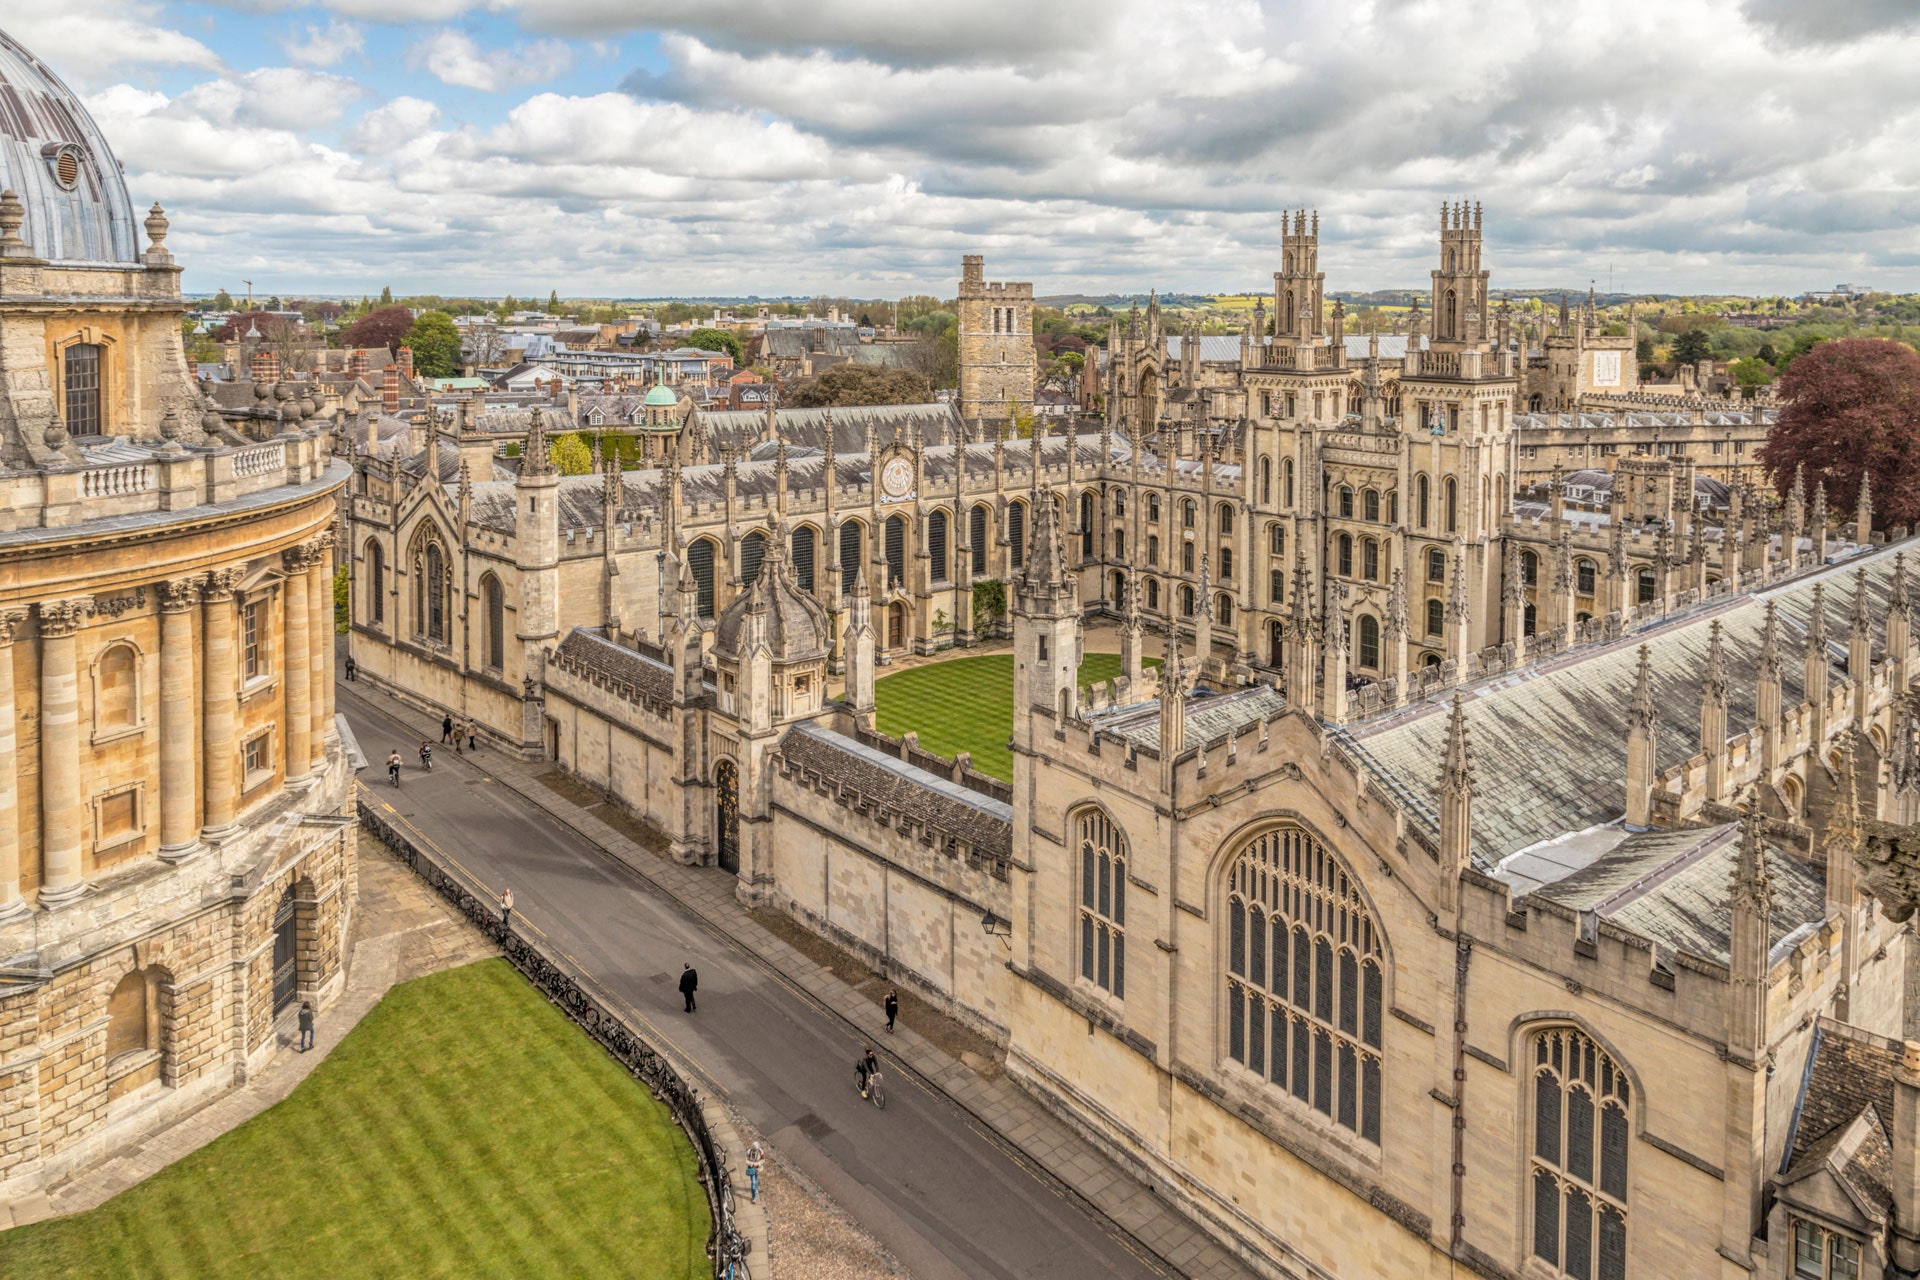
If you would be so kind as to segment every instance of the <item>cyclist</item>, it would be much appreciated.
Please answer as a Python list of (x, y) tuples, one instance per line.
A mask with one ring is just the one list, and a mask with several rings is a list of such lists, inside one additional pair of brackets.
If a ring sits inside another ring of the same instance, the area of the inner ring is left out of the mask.
[(400, 786), (400, 774), (402, 763), (400, 752), (395, 748), (387, 759), (387, 769), (392, 785), (396, 787)]
[(868, 1046), (862, 1058), (857, 1061), (856, 1068), (859, 1079), (859, 1088), (862, 1098), (868, 1097), (869, 1080), (880, 1072), (876, 1056), (872, 1048)]
[(423, 770), (432, 771), (432, 750), (429, 742), (422, 740), (419, 749), (419, 756)]

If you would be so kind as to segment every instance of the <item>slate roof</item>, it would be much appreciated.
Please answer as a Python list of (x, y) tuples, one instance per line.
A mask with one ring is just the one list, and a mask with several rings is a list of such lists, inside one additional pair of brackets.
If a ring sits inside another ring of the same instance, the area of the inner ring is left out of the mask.
[[(1640, 643), (1650, 645), (1652, 690), (1656, 713), (1656, 770), (1665, 772), (1698, 751), (1698, 715), (1712, 618), (1721, 621), (1729, 700), (1728, 722), (1735, 733), (1755, 722), (1755, 681), (1766, 600), (1778, 604), (1783, 701), (1788, 708), (1801, 701), (1804, 643), (1815, 582), (1825, 584), (1829, 666), (1836, 676), (1844, 673), (1848, 613), (1855, 568), (1867, 568), (1869, 612), (1878, 637), (1890, 588), (1895, 550), (1888, 547), (1768, 590), (1708, 603), (1611, 643), (1588, 646), (1463, 690), (1478, 792), (1473, 814), (1473, 857), (1482, 870), (1550, 836), (1607, 823), (1623, 813), (1628, 723)], [(1428, 825), (1437, 822), (1437, 777), (1447, 735), (1448, 705), (1437, 699), (1338, 731), (1366, 766), (1398, 794), (1412, 796)]]
[[(1519, 431), (1566, 429), (1606, 431), (1626, 427), (1682, 426), (1695, 425), (1691, 411), (1647, 410), (1624, 411), (1542, 412), (1516, 414), (1513, 418), (1514, 427)], [(1754, 411), (1714, 409), (1704, 412), (1702, 420), (1706, 425), (1723, 426), (1751, 425), (1754, 420)], [(1761, 424), (1771, 424), (1777, 420), (1777, 410), (1765, 409), (1758, 411)]]
[(606, 679), (633, 687), (646, 696), (661, 701), (670, 701), (673, 694), (673, 668), (614, 642), (599, 631), (576, 627), (565, 636), (555, 651), (556, 657), (578, 664), (585, 669)]
[(1786, 1144), (1783, 1173), (1808, 1157), (1817, 1157), (1820, 1149), (1865, 1109), (1871, 1106), (1883, 1125), (1893, 1114), (1894, 1074), (1902, 1055), (1900, 1043), (1821, 1017), (1812, 1040), (1800, 1098)]
[(809, 722), (792, 728), (781, 741), (780, 754), (797, 765), (852, 788), (864, 798), (884, 808), (904, 814), (934, 830), (952, 835), (984, 853), (1003, 857), (1010, 854), (1013, 807)]
[[(1195, 748), (1234, 732), (1244, 732), (1286, 708), (1285, 697), (1269, 686), (1257, 685), (1220, 694), (1201, 692), (1187, 696), (1185, 707), (1185, 733), (1188, 747)], [(1160, 747), (1160, 699), (1155, 699), (1085, 716), (1095, 727), (1157, 752)]]
[[(905, 441), (917, 424), (926, 445), (949, 444), (956, 437), (960, 419), (952, 404), (934, 404), (837, 407), (830, 410), (835, 452), (843, 454), (865, 453), (869, 424), (879, 445), (890, 443), (897, 434)], [(694, 422), (712, 446), (740, 449), (763, 439), (766, 427), (765, 410), (698, 410)], [(824, 450), (826, 443), (827, 409), (775, 408), (776, 430), (791, 444)]]

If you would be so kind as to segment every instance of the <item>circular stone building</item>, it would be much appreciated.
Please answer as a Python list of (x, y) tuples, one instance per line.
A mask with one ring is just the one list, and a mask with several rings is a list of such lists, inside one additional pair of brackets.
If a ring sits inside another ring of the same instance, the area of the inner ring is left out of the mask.
[(0, 32), (0, 1204), (55, 1182), (68, 1170), (246, 1078), (277, 1047), (276, 1022), (303, 998), (323, 1002), (337, 989), (354, 882), (349, 771), (332, 711), (331, 524), (346, 468), (331, 459), (324, 422), (293, 413), (251, 415), (238, 432), (200, 396), (183, 353), (179, 269), (164, 246), (168, 223), (156, 204), (137, 227), (119, 165), (79, 101), (44, 64)]

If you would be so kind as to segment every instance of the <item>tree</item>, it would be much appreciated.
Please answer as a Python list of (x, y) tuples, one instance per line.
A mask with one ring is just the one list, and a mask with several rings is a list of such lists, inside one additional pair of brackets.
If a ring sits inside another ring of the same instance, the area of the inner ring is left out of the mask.
[(577, 432), (568, 432), (555, 437), (550, 446), (551, 461), (559, 474), (564, 476), (585, 475), (592, 471), (592, 457), (590, 448)]
[(458, 372), (461, 344), (460, 334), (452, 318), (442, 311), (425, 311), (415, 319), (407, 335), (407, 345), (412, 349), (416, 372), (431, 377), (452, 377)]
[(215, 342), (226, 343), (244, 340), (250, 331), (256, 331), (263, 337), (267, 336), (270, 327), (277, 323), (285, 323), (263, 310), (249, 310), (234, 314), (225, 322), (216, 328), (212, 336)]
[(1846, 513), (1856, 505), (1862, 474), (1871, 478), (1876, 527), (1913, 524), (1920, 519), (1920, 354), (1910, 347), (1887, 339), (1849, 338), (1820, 344), (1794, 360), (1778, 387), (1785, 404), (1758, 457), (1778, 490), (1784, 494), (1791, 486), (1796, 468), (1805, 467), (1808, 487), (1824, 480), (1830, 507)]
[(1636, 358), (1639, 363), (1644, 364), (1652, 363), (1653, 359), (1654, 345), (1652, 338), (1643, 334), (1636, 341)]
[(224, 312), (233, 310), (235, 304), (230, 294), (223, 287), (214, 297), (211, 304), (213, 309)]
[(927, 403), (932, 398), (926, 381), (919, 373), (850, 363), (834, 366), (800, 388), (788, 399), (791, 406), (805, 408), (813, 407)]
[(1778, 360), (1778, 354), (1770, 343), (1763, 342), (1756, 353), (1756, 357), (1770, 365), (1776, 364)]
[(1746, 398), (1752, 398), (1759, 388), (1771, 384), (1775, 378), (1775, 372), (1771, 365), (1754, 356), (1735, 361), (1730, 367), (1735, 382)]
[(390, 306), (395, 302), (390, 287), (383, 287), (379, 302), (381, 306)]
[(1687, 330), (1676, 337), (1671, 347), (1672, 358), (1676, 363), (1693, 364), (1709, 358), (1711, 354), (1711, 341), (1708, 333), (1702, 329), (1695, 328)]
[(396, 349), (405, 342), (415, 322), (411, 311), (403, 306), (388, 305), (377, 308), (353, 323), (341, 334), (341, 346), (348, 348), (381, 348)]
[(476, 367), (484, 369), (498, 366), (504, 358), (506, 348), (503, 336), (497, 326), (491, 323), (468, 327), (464, 332), (464, 354)]
[(552, 290), (545, 308), (548, 314), (557, 314), (560, 309), (560, 301), (557, 295), (557, 290)]
[(738, 336), (730, 330), (704, 327), (694, 329), (686, 338), (686, 345), (700, 349), (721, 352), (729, 355), (737, 366), (743, 360), (743, 350)]

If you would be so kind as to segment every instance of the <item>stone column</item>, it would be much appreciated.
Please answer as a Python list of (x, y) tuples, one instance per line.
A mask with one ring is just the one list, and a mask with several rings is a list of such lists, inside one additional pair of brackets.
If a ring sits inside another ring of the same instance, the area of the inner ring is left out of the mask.
[(198, 602), (200, 581), (188, 578), (165, 581), (161, 586), (160, 691), (159, 717), (160, 747), (160, 856), (171, 863), (183, 860), (198, 848), (198, 832), (194, 823), (196, 773), (194, 683), (195, 660), (192, 610)]
[(25, 914), (27, 908), (20, 894), (20, 852), (17, 783), (16, 728), (12, 644), (19, 624), (28, 615), (23, 611), (0, 611), (0, 920)]
[(284, 658), (282, 665), (284, 681), (284, 777), (289, 784), (307, 779), (311, 771), (312, 675), (307, 576), (314, 559), (312, 547), (303, 545), (285, 550), (282, 554), (286, 577), (282, 585)]
[(230, 832), (235, 825), (238, 791), (236, 744), (237, 704), (237, 659), (234, 649), (234, 588), (241, 573), (236, 568), (212, 571), (205, 581), (203, 621), (203, 745), (204, 793), (203, 838), (216, 838)]
[(40, 739), (42, 870), (40, 902), (49, 908), (71, 902), (83, 893), (82, 846), (85, 826), (79, 772), (79, 713), (77, 689), (76, 630), (93, 603), (89, 597), (72, 597), (40, 603), (41, 718)]
[(333, 656), (334, 642), (332, 582), (333, 572), (330, 537), (324, 536), (316, 541), (314, 561), (308, 572), (308, 583), (312, 720), (310, 747), (312, 769), (324, 768), (326, 734), (333, 724), (334, 714)]

